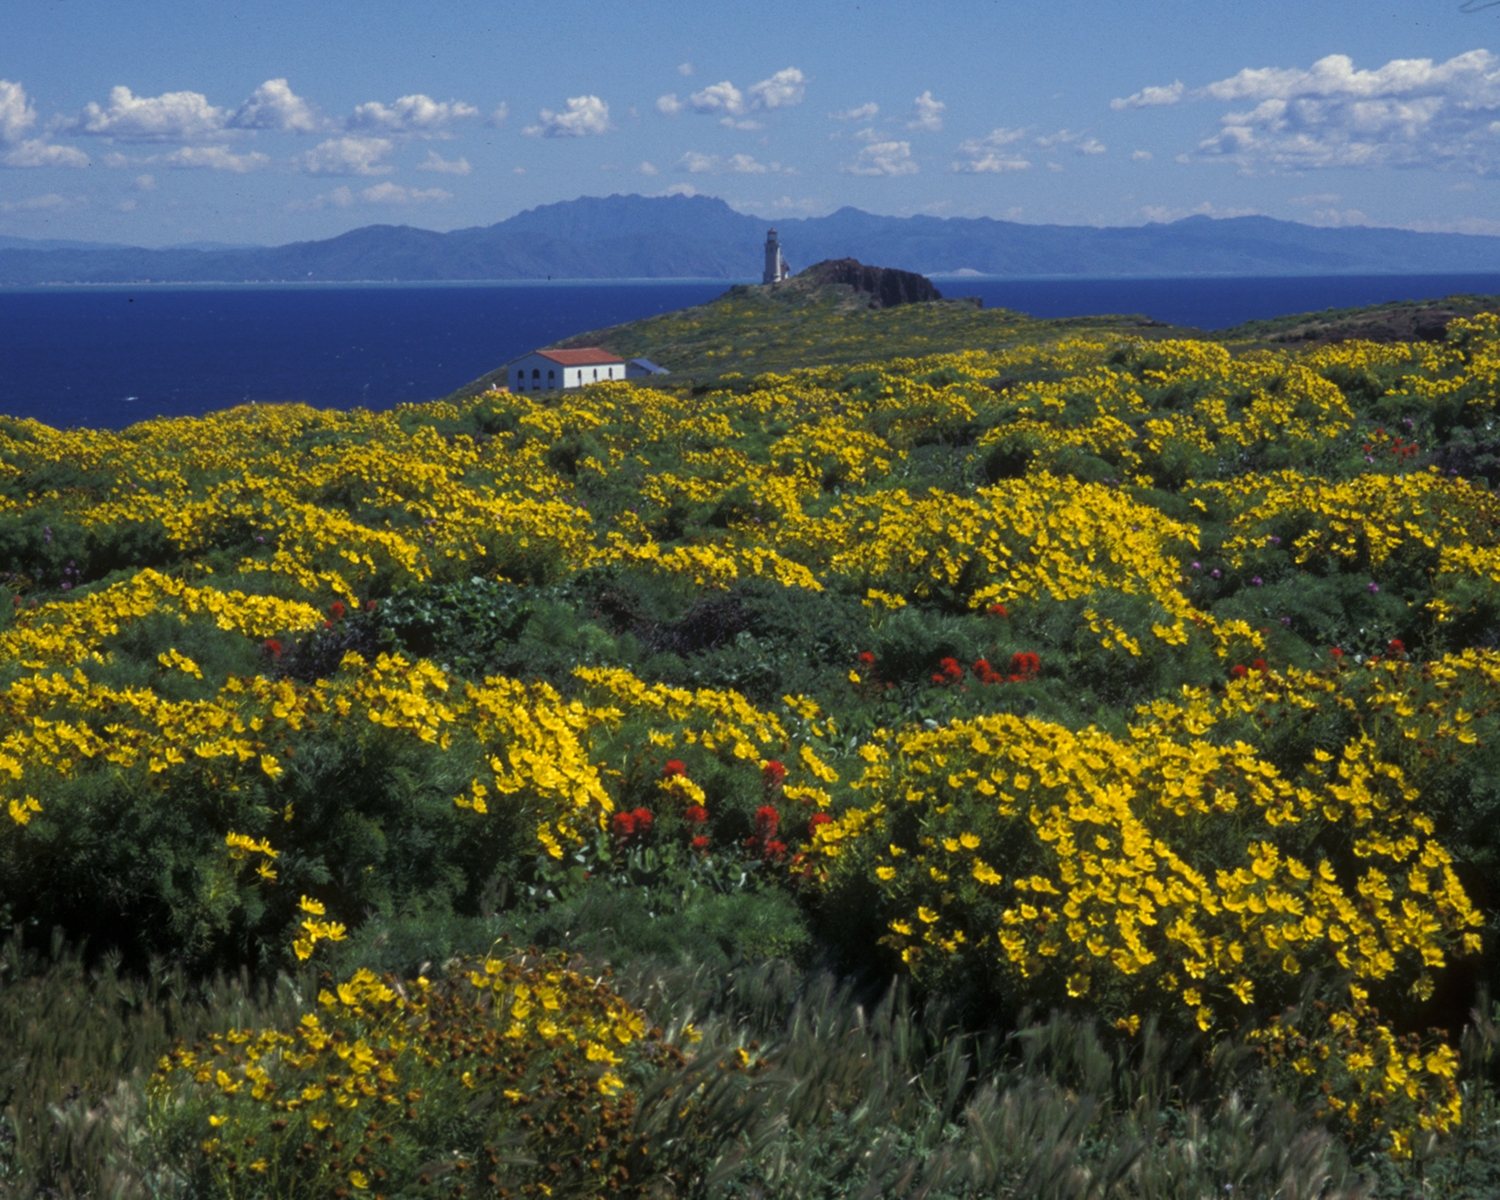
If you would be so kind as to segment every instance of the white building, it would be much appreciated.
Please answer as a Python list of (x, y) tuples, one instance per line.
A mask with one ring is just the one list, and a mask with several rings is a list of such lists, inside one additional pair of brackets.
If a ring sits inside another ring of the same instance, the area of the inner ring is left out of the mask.
[(512, 392), (521, 392), (578, 388), (591, 383), (625, 379), (627, 375), (627, 361), (597, 346), (574, 349), (550, 349), (533, 351), (512, 361), (505, 368), (508, 387)]
[(789, 278), (791, 273), (780, 248), (777, 231), (773, 228), (768, 231), (764, 254), (763, 284), (768, 285), (777, 284)]

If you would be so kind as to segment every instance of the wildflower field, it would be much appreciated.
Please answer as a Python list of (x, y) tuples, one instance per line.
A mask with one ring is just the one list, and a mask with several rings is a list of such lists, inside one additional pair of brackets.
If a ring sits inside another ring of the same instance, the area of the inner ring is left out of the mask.
[(525, 395), (492, 391), (378, 414), (259, 406), (101, 433), (0, 418), (0, 1046), (0, 1194), (92, 1196), (1493, 1196), (1500, 1187), (1500, 1034), (1487, 986), (1500, 962), (1500, 316), (1455, 319), (1443, 341), (1258, 347), (1083, 327), (954, 352), (719, 377), (710, 383)]

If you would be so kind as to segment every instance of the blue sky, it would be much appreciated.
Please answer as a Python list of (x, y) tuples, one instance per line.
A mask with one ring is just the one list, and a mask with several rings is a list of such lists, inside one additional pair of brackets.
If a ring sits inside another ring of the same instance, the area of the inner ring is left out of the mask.
[(1500, 0), (1250, 0), (1242, 4), (1139, 0), (1065, 4), (966, 0), (761, 0), (756, 4), (555, 0), (548, 4), (469, 0), (265, 0), (237, 5), (193, 0), (10, 0), (0, 29), (0, 234), (166, 245), (190, 242), (275, 243), (326, 237), (364, 224), (401, 223), (441, 230), (492, 223), (527, 208), (588, 194), (699, 192), (765, 218), (821, 214), (849, 204), (875, 213), (994, 217), (1036, 223), (1129, 225), (1199, 213), (1500, 234)]

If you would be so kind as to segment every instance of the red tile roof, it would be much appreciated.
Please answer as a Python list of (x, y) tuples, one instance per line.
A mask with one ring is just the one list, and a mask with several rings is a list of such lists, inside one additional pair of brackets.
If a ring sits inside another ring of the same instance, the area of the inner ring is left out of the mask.
[(624, 361), (618, 356), (596, 346), (576, 349), (550, 349), (536, 351), (539, 355), (565, 366), (587, 366), (613, 364), (619, 364)]

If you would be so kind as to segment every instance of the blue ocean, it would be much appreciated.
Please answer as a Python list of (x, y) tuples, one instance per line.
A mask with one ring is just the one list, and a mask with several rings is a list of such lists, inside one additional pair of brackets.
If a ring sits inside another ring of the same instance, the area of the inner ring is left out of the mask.
[[(52, 425), (118, 428), (155, 416), (194, 415), (250, 401), (298, 401), (321, 407), (377, 409), (444, 396), (522, 353), (570, 335), (706, 302), (727, 290), (724, 280), (342, 286), (125, 286), (0, 289), (0, 414), (36, 418)], [(1256, 278), (999, 280), (984, 278), (938, 280), (945, 296), (978, 296), (986, 304), (1046, 317), (1130, 313), (1209, 331), (1286, 313), (1469, 293), (1500, 294), (1500, 275), (1444, 275), (1305, 278)]]

